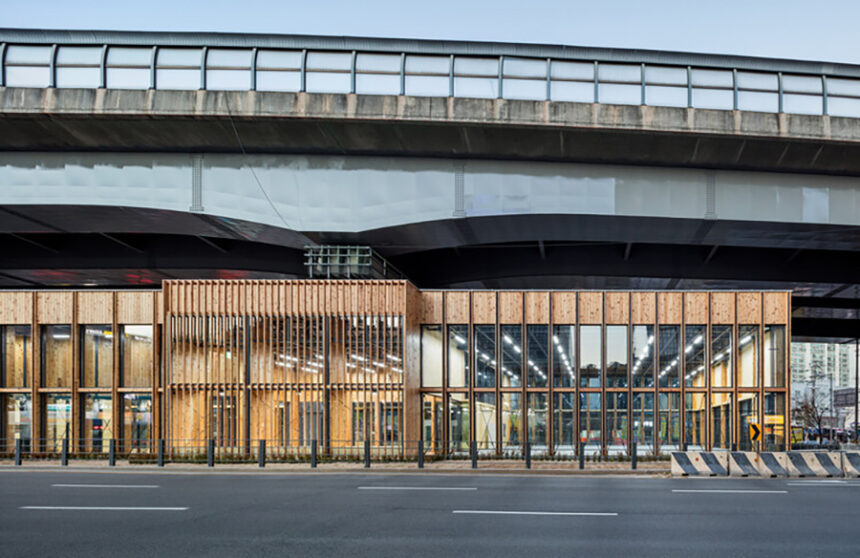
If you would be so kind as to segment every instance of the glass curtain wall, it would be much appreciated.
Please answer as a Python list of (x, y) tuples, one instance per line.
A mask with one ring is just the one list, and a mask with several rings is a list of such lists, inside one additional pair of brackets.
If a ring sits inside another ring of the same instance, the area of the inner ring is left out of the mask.
[(692, 393), (688, 392), (685, 396), (685, 442), (688, 450), (701, 450), (707, 447), (706, 427), (707, 413), (707, 408), (706, 403), (707, 397), (707, 393), (703, 392), (699, 393)]
[(31, 335), (31, 329), (29, 325), (8, 325), (0, 327), (0, 387), (7, 388), (24, 388), (29, 387), (31, 365), (30, 361)]
[(706, 331), (706, 326), (702, 325), (687, 325), (685, 328), (685, 369), (686, 373), (685, 378), (685, 384), (687, 388), (701, 388), (703, 389), (707, 387), (707, 375), (705, 367), (705, 355), (707, 343), (705, 343)]
[(653, 349), (654, 341), (654, 327), (650, 325), (635, 325), (632, 329), (632, 354), (634, 359), (634, 363), (631, 372), (633, 388), (650, 388), (654, 386), (654, 362), (655, 354)]
[(110, 325), (80, 325), (81, 359), (81, 387), (96, 388), (107, 388), (113, 386), (113, 333)]
[(757, 449), (757, 444), (751, 440), (751, 428), (753, 424), (760, 429), (762, 425), (759, 419), (759, 398), (757, 393), (745, 393), (741, 392), (738, 396), (739, 428), (738, 450), (743, 451), (753, 451)]
[(548, 417), (547, 398), (547, 393), (528, 393), (528, 441), (530, 442), (533, 454), (545, 454), (547, 451), (547, 429), (548, 425), (547, 421)]
[(763, 353), (764, 371), (764, 386), (767, 388), (784, 388), (786, 384), (786, 330), (785, 326), (779, 325), (767, 325), (764, 329), (764, 349)]
[(423, 325), (421, 331), (421, 383), (422, 387), (433, 388), (442, 388), (442, 373), (443, 369), (442, 356), (443, 354), (442, 325)]
[(580, 387), (585, 388), (601, 388), (602, 347), (601, 340), (601, 326), (585, 325), (579, 327), (580, 340), (579, 347), (579, 367)]
[(524, 440), (522, 408), (522, 393), (501, 393), (501, 400), (502, 404), (501, 425), (502, 450), (505, 455), (518, 455), (521, 453)]
[(738, 386), (741, 388), (751, 388), (758, 387), (759, 383), (758, 379), (759, 345), (759, 330), (758, 326), (750, 325), (740, 325), (738, 334), (739, 338), (738, 345)]
[(660, 393), (658, 399), (658, 412), (659, 416), (658, 435), (659, 443), (661, 452), (665, 452), (676, 451), (680, 449), (681, 424), (680, 423), (680, 393)]
[(554, 445), (556, 454), (566, 456), (570, 456), (574, 455), (579, 441), (576, 435), (576, 416), (577, 412), (576, 399), (576, 394), (573, 392), (554, 393), (553, 418), (553, 433)]
[(500, 351), (502, 369), (501, 380), (501, 387), (506, 388), (514, 388), (522, 386), (522, 325), (500, 325), (502, 340)]
[(449, 449), (449, 453), (456, 454), (466, 454), (469, 449), (470, 435), (469, 437), (470, 410), (468, 394), (462, 393), (450, 393), (448, 405), (448, 420), (449, 430), (448, 435)]
[(475, 439), (479, 451), (489, 453), (494, 453), (497, 447), (496, 438), (496, 418), (497, 414), (496, 401), (496, 397), (494, 393), (475, 393)]
[(469, 360), (468, 337), (468, 326), (464, 325), (448, 325), (448, 388), (465, 388), (469, 387)]
[(2, 402), (2, 434), (0, 452), (11, 452), (15, 450), (16, 440), (21, 440), (21, 448), (23, 453), (31, 452), (32, 434), (32, 421), (33, 415), (31, 394), (0, 394), (0, 402)]
[(141, 394), (125, 393), (123, 397), (123, 404), (121, 438), (121, 445), (122, 451), (131, 452), (145, 452), (149, 450), (152, 433), (152, 396), (147, 394)]
[(553, 345), (555, 353), (553, 361), (553, 386), (557, 388), (571, 388), (575, 387), (575, 326), (571, 325), (555, 325), (553, 329)]
[(153, 345), (153, 327), (149, 325), (125, 325), (121, 327), (120, 346), (120, 355), (121, 387), (147, 388), (152, 386)]
[(632, 398), (632, 441), (637, 442), (637, 454), (641, 455), (654, 454), (654, 396), (653, 392), (634, 392)]
[(474, 335), (474, 353), (476, 378), (474, 384), (476, 388), (494, 388), (496, 385), (496, 375), (497, 363), (495, 355), (496, 346), (494, 325), (476, 325), (473, 327)]
[(681, 369), (679, 352), (680, 342), (680, 326), (668, 325), (661, 325), (659, 328), (659, 388), (666, 388), (668, 387), (675, 388), (680, 386), (680, 369)]
[(712, 444), (712, 449), (732, 449), (732, 439), (733, 395), (730, 393), (713, 393), (711, 397), (711, 422)]
[(107, 453), (109, 449), (109, 441), (114, 438), (114, 430), (112, 416), (112, 398), (110, 394), (101, 394), (89, 393), (80, 395), (83, 414), (80, 435), (80, 450), (89, 453)]
[(580, 439), (585, 445), (585, 451), (591, 454), (600, 452), (602, 445), (601, 414), (601, 393), (580, 393), (580, 408), (579, 419)]
[(535, 325), (529, 324), (526, 329), (527, 335), (527, 353), (528, 383), (527, 387), (532, 388), (543, 388), (548, 386), (548, 372), (549, 368), (548, 347), (549, 342), (548, 335), (548, 326), (544, 325)]
[(42, 386), (48, 388), (70, 388), (72, 384), (73, 365), (72, 357), (71, 325), (44, 325), (41, 332), (41, 350)]
[(625, 392), (609, 392), (605, 395), (607, 399), (606, 410), (607, 452), (611, 455), (615, 455), (626, 454), (628, 449), (628, 394)]
[(606, 326), (606, 386), (609, 388), (626, 388), (628, 385), (628, 345), (627, 326), (614, 326)]

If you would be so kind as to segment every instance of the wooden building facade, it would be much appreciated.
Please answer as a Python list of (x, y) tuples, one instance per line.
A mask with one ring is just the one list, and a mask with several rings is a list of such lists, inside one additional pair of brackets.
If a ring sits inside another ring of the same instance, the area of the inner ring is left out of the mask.
[(426, 451), (441, 455), (465, 453), (474, 442), (481, 453), (516, 455), (529, 443), (534, 453), (574, 456), (582, 443), (588, 453), (627, 454), (635, 441), (640, 454), (686, 447), (755, 449), (749, 425), (763, 429), (762, 447), (785, 447), (789, 403), (790, 292), (421, 291), (407, 281), (319, 280), (271, 281), (166, 281), (160, 291), (0, 291), (0, 379), (2, 452), (21, 439), (30, 451), (54, 452), (66, 438), (73, 450), (100, 453), (115, 438), (121, 451), (151, 451), (154, 439), (164, 438), (172, 451), (201, 450), (210, 439), (223, 448), (246, 448), (264, 439), (268, 448), (307, 448), (312, 441), (332, 450), (361, 448), (367, 440), (378, 454), (410, 455), (423, 439)]

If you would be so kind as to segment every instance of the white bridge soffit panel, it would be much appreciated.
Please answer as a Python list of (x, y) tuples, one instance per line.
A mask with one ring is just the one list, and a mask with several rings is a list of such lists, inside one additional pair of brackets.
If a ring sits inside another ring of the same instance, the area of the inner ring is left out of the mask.
[[(217, 217), (242, 220), (301, 231), (359, 232), (378, 228), (463, 217), (554, 214), (622, 216), (801, 223), (860, 226), (860, 178), (794, 174), (581, 164), (335, 156), (251, 155), (203, 155), (200, 200), (192, 200), (194, 179), (192, 154), (0, 153), (0, 205), (84, 205), (146, 208), (187, 212), (191, 210)], [(458, 172), (462, 174), (461, 189), (456, 187)], [(715, 206), (708, 208), (708, 188)]]

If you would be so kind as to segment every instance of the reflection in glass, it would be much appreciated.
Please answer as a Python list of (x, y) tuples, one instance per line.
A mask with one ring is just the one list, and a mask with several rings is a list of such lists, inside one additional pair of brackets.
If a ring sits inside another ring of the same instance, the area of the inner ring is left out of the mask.
[(502, 407), (502, 417), (501, 431), (503, 447), (503, 452), (521, 452), (523, 440), (522, 423), (522, 394), (518, 393), (504, 393), (501, 395)]
[(687, 387), (706, 387), (705, 354), (705, 345), (706, 326), (702, 325), (687, 325), (685, 328), (685, 369), (686, 373), (685, 380)]
[(82, 387), (112, 387), (113, 372), (113, 333), (110, 325), (80, 325), (81, 334), (80, 338), (81, 346), (81, 375)]
[(448, 418), (449, 422), (449, 452), (454, 453), (458, 453), (467, 452), (469, 448), (469, 409), (468, 394), (453, 393), (449, 395), (449, 405), (448, 403), (449, 414)]
[(546, 387), (548, 383), (548, 325), (530, 325), (526, 328), (528, 345), (527, 348), (528, 362), (528, 387)]
[(661, 325), (659, 329), (659, 387), (679, 387), (680, 365), (679, 349), (680, 339), (680, 326), (668, 325)]
[(706, 393), (686, 393), (685, 420), (685, 438), (687, 450), (701, 450), (705, 448), (707, 444), (705, 428), (706, 414)]
[(151, 435), (152, 419), (152, 396), (147, 394), (139, 394), (125, 393), (123, 397), (122, 432), (122, 447), (124, 451), (139, 451), (143, 452), (148, 450)]
[(528, 393), (528, 441), (531, 443), (532, 453), (545, 453), (547, 445), (547, 394), (543, 393)]
[(15, 450), (16, 439), (22, 441), (22, 452), (27, 453), (31, 450), (32, 430), (32, 403), (30, 394), (0, 394), (0, 402), (2, 402), (2, 411), (5, 415), (0, 422), (3, 427), (2, 438), (0, 438), (0, 452), (11, 452)]
[(732, 346), (733, 326), (727, 325), (712, 325), (711, 360), (711, 376), (712, 387), (732, 387)]
[(654, 327), (650, 325), (637, 325), (632, 327), (632, 352), (634, 363), (631, 372), (633, 388), (645, 388), (654, 386), (654, 363), (655, 353), (653, 349), (654, 339)]
[(786, 451), (785, 412), (785, 394), (781, 393), (767, 393), (764, 397), (764, 415), (763, 435), (764, 447), (766, 451)]
[(643, 455), (654, 452), (654, 393), (634, 393), (632, 401), (632, 440), (637, 443), (637, 454)]
[(580, 410), (579, 419), (580, 439), (585, 445), (585, 451), (590, 452), (599, 452), (601, 448), (601, 394), (597, 393), (580, 393)]
[(462, 387), (468, 387), (469, 373), (468, 342), (468, 327), (465, 325), (448, 325), (448, 386), (453, 388)]
[(575, 354), (575, 326), (571, 325), (555, 325), (553, 331), (553, 345), (554, 349), (553, 370), (553, 385), (556, 387), (575, 387), (575, 372), (574, 368), (575, 364), (574, 358)]
[(615, 325), (606, 327), (606, 373), (607, 387), (627, 387), (628, 383), (627, 373), (628, 367), (628, 359), (627, 326), (622, 326)]
[(576, 436), (575, 419), (577, 410), (575, 393), (554, 393), (553, 421), (555, 450), (557, 454), (566, 455), (573, 455), (575, 454), (578, 441)]
[(757, 448), (750, 435), (750, 425), (755, 424), (757, 428), (761, 429), (761, 422), (758, 416), (759, 408), (759, 403), (758, 394), (750, 393), (741, 393), (738, 395), (739, 427), (740, 427), (738, 449), (741, 451), (753, 451)]
[(123, 325), (121, 329), (120, 365), (121, 371), (121, 386), (126, 387), (152, 387), (153, 335), (153, 327), (149, 325)]
[(50, 394), (44, 397), (44, 415), (45, 451), (50, 452), (59, 452), (62, 447), (62, 439), (70, 439), (71, 415), (71, 399), (69, 395), (58, 395)]
[(110, 394), (83, 394), (81, 400), (84, 414), (81, 421), (81, 430), (80, 447), (83, 452), (106, 453), (109, 448), (109, 442), (114, 436), (112, 416), (112, 399)]
[(73, 366), (72, 361), (71, 326), (67, 325), (43, 325), (41, 335), (42, 387), (71, 387)]
[(425, 452), (435, 455), (442, 451), (443, 428), (443, 414), (442, 397), (441, 393), (423, 393), (422, 396), (422, 436)]
[(750, 325), (739, 325), (738, 358), (738, 387), (758, 387), (758, 382), (759, 333), (758, 326)]
[(658, 405), (659, 421), (658, 432), (660, 448), (661, 452), (676, 451), (680, 449), (680, 393), (660, 393), (658, 399)]
[(442, 387), (442, 353), (443, 355), (441, 325), (422, 325), (421, 332), (421, 352), (422, 357), (421, 361), (422, 365), (421, 369), (422, 387), (429, 387), (438, 388)]
[(732, 395), (727, 393), (713, 393), (711, 401), (711, 429), (713, 442), (712, 449), (731, 449), (732, 439), (732, 416), (733, 412), (732, 403)]
[(518, 325), (501, 325), (502, 342), (501, 349), (501, 363), (502, 367), (501, 384), (502, 387), (520, 387), (522, 383), (522, 326)]
[(475, 381), (475, 387), (482, 388), (491, 388), (496, 386), (496, 371), (497, 363), (495, 357), (496, 340), (495, 339), (495, 325), (475, 325), (473, 329), (474, 333), (475, 363), (476, 378)]
[(769, 325), (764, 327), (764, 349), (763, 353), (764, 361), (764, 383), (765, 387), (785, 387), (786, 377), (786, 345), (785, 326), (781, 325)]
[(28, 387), (30, 370), (30, 348), (31, 338), (29, 325), (9, 325), (0, 327), (0, 365), (0, 387), (18, 388)]
[(628, 393), (616, 393), (610, 392), (606, 394), (606, 419), (607, 441), (607, 450), (610, 455), (623, 454), (627, 453), (628, 431)]
[(580, 387), (591, 387), (596, 388), (601, 386), (600, 375), (602, 360), (601, 333), (601, 326), (586, 325), (579, 328), (580, 338), (579, 357), (580, 373)]
[(495, 451), (496, 447), (496, 405), (495, 394), (491, 393), (475, 393), (475, 430), (477, 446), (479, 450)]

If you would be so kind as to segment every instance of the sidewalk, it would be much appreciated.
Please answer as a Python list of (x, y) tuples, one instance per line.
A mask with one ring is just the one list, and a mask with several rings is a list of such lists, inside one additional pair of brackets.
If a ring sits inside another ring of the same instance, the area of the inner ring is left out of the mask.
[(478, 469), (472, 469), (470, 460), (452, 460), (426, 461), (423, 469), (419, 469), (416, 462), (402, 462), (372, 463), (370, 469), (366, 469), (361, 462), (321, 462), (313, 469), (308, 462), (298, 463), (284, 463), (270, 462), (262, 469), (255, 463), (233, 463), (217, 464), (211, 469), (204, 463), (166, 463), (164, 467), (158, 467), (154, 464), (130, 464), (125, 460), (117, 460), (116, 467), (109, 467), (107, 460), (78, 460), (70, 459), (68, 467), (62, 467), (59, 460), (42, 460), (24, 461), (21, 466), (15, 466), (13, 460), (0, 460), (0, 471), (85, 471), (127, 473), (142, 472), (166, 472), (224, 473), (231, 472), (254, 473), (445, 473), (472, 474), (539, 474), (601, 476), (669, 476), (671, 464), (667, 461), (639, 463), (636, 470), (631, 469), (630, 463), (607, 462), (587, 463), (582, 471), (578, 467), (578, 462), (532, 461), (532, 469), (526, 469), (523, 460), (496, 460), (478, 461)]

